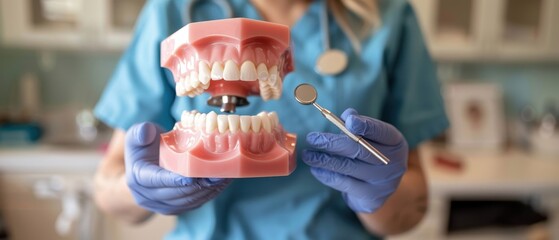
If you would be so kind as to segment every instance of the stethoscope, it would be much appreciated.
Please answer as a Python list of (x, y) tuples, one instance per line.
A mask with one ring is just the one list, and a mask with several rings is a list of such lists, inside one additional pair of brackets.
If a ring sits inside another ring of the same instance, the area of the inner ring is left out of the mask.
[[(315, 70), (319, 75), (328, 76), (336, 75), (342, 72), (347, 68), (348, 60), (347, 54), (341, 50), (331, 48), (330, 43), (329, 34), (328, 13), (327, 0), (323, 0), (323, 2), (320, 17), (320, 26), (322, 35), (323, 51), (317, 59), (315, 66)], [(233, 18), (233, 13), (232, 8), (227, 0), (209, 0), (213, 3), (220, 7), (224, 14), (224, 18)], [(192, 16), (191, 16), (194, 4), (201, 0), (192, 0), (187, 2), (185, 17), (187, 22), (192, 22)]]

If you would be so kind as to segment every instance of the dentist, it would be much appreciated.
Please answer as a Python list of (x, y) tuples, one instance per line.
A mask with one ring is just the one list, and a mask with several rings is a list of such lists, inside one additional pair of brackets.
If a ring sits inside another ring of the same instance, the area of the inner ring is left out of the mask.
[[(197, 109), (204, 112), (216, 110), (190, 99), (175, 97), (174, 84), (171, 74), (159, 66), (159, 45), (162, 40), (186, 24), (186, 6), (189, 0), (152, 0), (147, 2), (138, 20), (134, 38), (120, 61), (95, 110), (96, 115), (115, 130), (107, 153), (100, 165), (95, 177), (95, 200), (104, 212), (134, 223), (145, 221), (154, 213), (177, 215), (177, 225), (166, 239), (378, 239), (384, 236), (403, 232), (415, 226), (424, 216), (428, 202), (427, 187), (417, 148), (419, 144), (443, 132), (448, 126), (433, 62), (428, 54), (413, 9), (406, 0), (229, 0), (233, 16), (264, 20), (289, 25), (294, 47), (295, 72), (284, 79), (284, 95), (278, 100), (262, 104), (260, 99), (251, 100), (251, 105), (237, 109), (240, 114), (254, 114), (264, 109), (277, 111), (284, 128), (299, 135), (297, 158), (299, 163), (295, 172), (287, 177), (243, 179), (203, 179), (185, 178), (158, 167), (159, 133), (171, 129), (183, 110)], [(318, 113), (296, 103), (290, 93), (303, 81), (314, 85), (321, 95), (320, 103), (340, 116), (350, 131), (361, 136), (392, 160), (385, 166), (359, 145), (338, 130)], [(343, 52), (347, 63), (339, 73), (327, 75), (316, 73), (316, 64), (326, 47)], [(213, 1), (198, 1), (191, 18), (196, 21), (222, 18), (222, 13)], [(333, 17), (327, 19), (326, 29), (320, 22), (325, 3)], [(328, 44), (324, 43), (323, 30), (327, 29)]]

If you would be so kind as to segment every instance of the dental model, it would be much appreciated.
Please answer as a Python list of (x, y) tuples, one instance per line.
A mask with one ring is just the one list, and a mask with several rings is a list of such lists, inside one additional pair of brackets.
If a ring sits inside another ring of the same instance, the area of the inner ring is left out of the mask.
[[(236, 107), (250, 104), (246, 98), (250, 95), (258, 95), (264, 100), (277, 99), (281, 96), (283, 77), (293, 69), (293, 63), (291, 58), (289, 29), (285, 26), (267, 22), (238, 18), (230, 19), (191, 23), (176, 32), (161, 43), (161, 65), (171, 70), (175, 80), (177, 96), (195, 97), (205, 92), (210, 93), (209, 105), (221, 107), (221, 112), (234, 113)], [(284, 131), (275, 112), (262, 112), (255, 116), (242, 116), (230, 114), (202, 113), (193, 110), (184, 112), (172, 131), (161, 135), (160, 154), (160, 165), (164, 168), (188, 177), (219, 177), (230, 178), (280, 176), (289, 175), (295, 168), (294, 152), (297, 136)]]

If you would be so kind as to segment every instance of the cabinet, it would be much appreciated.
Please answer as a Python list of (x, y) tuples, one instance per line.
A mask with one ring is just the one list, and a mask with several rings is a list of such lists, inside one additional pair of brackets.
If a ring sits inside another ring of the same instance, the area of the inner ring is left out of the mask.
[(142, 225), (133, 226), (122, 221), (103, 214), (94, 207), (93, 200), (81, 194), (80, 201), (81, 205), (79, 219), (67, 235), (61, 236), (55, 230), (56, 223), (63, 208), (63, 202), (59, 195), (52, 197), (42, 191), (37, 191), (39, 182), (47, 182), (51, 189), (67, 193), (71, 190), (77, 190), (81, 193), (90, 192), (93, 181), (93, 176), (98, 163), (102, 158), (102, 153), (92, 149), (75, 149), (59, 146), (40, 145), (33, 147), (11, 148), (0, 148), (0, 215), (10, 234), (10, 239), (17, 240), (38, 239), (51, 240), (85, 240), (89, 239), (102, 240), (153, 239), (161, 239), (175, 226), (175, 217), (157, 215)]
[(73, 49), (123, 49), (129, 41), (135, 21), (146, 0), (99, 0), (95, 1), (77, 0), (0, 0), (2, 39), (4, 44), (15, 46), (36, 48)]
[(476, 0), (411, 0), (418, 14), (422, 28), (431, 52), (436, 59), (441, 61), (464, 60), (532, 61), (537, 60), (559, 60), (559, 51), (555, 45), (559, 39), (559, 0), (494, 0), (490, 1)]

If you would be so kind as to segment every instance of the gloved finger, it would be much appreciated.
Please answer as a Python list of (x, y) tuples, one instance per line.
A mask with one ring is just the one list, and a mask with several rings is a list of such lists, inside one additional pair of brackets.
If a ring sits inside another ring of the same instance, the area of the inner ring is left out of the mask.
[(205, 188), (201, 190), (195, 192), (187, 196), (172, 199), (164, 200), (167, 204), (175, 206), (182, 206), (187, 205), (191, 206), (196, 205), (200, 205), (208, 201), (218, 195), (228, 185), (226, 184), (221, 185), (209, 188)]
[(218, 185), (224, 185), (222, 184), (228, 185), (234, 179), (228, 178), (202, 178), (200, 182), (200, 185), (206, 187), (212, 187)]
[(345, 157), (340, 157), (332, 155), (327, 153), (309, 150), (304, 150), (302, 160), (307, 164), (312, 167), (320, 168), (328, 170), (339, 173), (345, 175), (351, 176), (361, 180), (368, 181), (377, 177), (374, 170), (374, 167), (369, 164), (362, 161)]
[(125, 163), (129, 165), (133, 162), (141, 160), (155, 164), (158, 164), (159, 160), (159, 143), (160, 139), (159, 137), (161, 130), (157, 126), (152, 123), (145, 122), (138, 124), (134, 125), (126, 132), (125, 145)]
[(342, 134), (324, 133), (318, 132), (312, 132), (307, 135), (306, 139), (310, 146), (314, 148), (330, 154), (361, 160), (371, 164), (382, 164), (372, 154), (363, 147), (356, 142), (349, 138), (346, 134)]
[(343, 193), (342, 195), (345, 201), (351, 209), (352, 209), (356, 212), (359, 212), (372, 213), (382, 206), (390, 194), (386, 195), (387, 194), (379, 194), (375, 191), (375, 196), (371, 198), (358, 198), (350, 197), (347, 193)]
[(213, 183), (209, 183), (208, 179), (204, 178), (186, 178), (191, 181), (185, 186), (179, 187), (155, 188), (145, 189), (148, 191), (152, 191), (150, 195), (154, 196), (158, 196), (158, 199), (163, 200), (171, 200), (180, 198), (191, 197), (195, 195), (199, 192), (207, 191), (211, 189), (215, 189), (220, 190), (224, 189), (233, 179), (221, 179), (218, 181)]
[(152, 212), (155, 212), (160, 214), (169, 215), (173, 215), (181, 213), (187, 210), (189, 210), (185, 207), (181, 207), (173, 206), (169, 205), (164, 202), (158, 202), (147, 199), (146, 200), (142, 199), (142, 200), (138, 201), (137, 199), (137, 202), (140, 206)]
[(359, 115), (358, 111), (352, 108), (348, 108), (341, 114), (340, 118), (345, 122), (348, 116), (351, 115)]
[(385, 165), (385, 164), (372, 165), (359, 160), (336, 156), (323, 152), (308, 150), (303, 151), (302, 159), (305, 163), (312, 167), (320, 168), (346, 175), (371, 183), (380, 183), (384, 181), (395, 179), (401, 177), (407, 169), (399, 163)]
[(170, 199), (160, 199), (158, 200), (163, 201), (167, 204), (172, 206), (176, 206), (191, 205), (197, 202), (201, 201), (205, 202), (213, 192), (217, 191), (218, 190), (210, 189), (203, 189), (194, 192), (188, 195), (184, 195), (179, 197), (177, 197)]
[(353, 196), (360, 198), (364, 198), (370, 195), (372, 189), (370, 184), (352, 177), (338, 173), (328, 170), (320, 168), (311, 167), (311, 172), (315, 177), (318, 180), (325, 185), (342, 192), (349, 193)]
[(192, 180), (191, 179), (172, 172), (162, 168), (160, 166), (153, 164), (142, 164), (136, 163), (129, 167), (130, 175), (127, 174), (129, 184), (136, 184), (143, 187), (148, 188), (170, 188), (183, 187), (192, 184)]
[(356, 110), (350, 108), (345, 110), (341, 116), (345, 123), (346, 128), (351, 132), (357, 135), (362, 136), (367, 139), (371, 141), (385, 145), (395, 145), (399, 144), (403, 141), (403, 137), (401, 133), (393, 126), (380, 120), (365, 116), (359, 115)]

